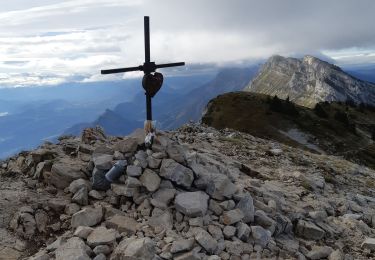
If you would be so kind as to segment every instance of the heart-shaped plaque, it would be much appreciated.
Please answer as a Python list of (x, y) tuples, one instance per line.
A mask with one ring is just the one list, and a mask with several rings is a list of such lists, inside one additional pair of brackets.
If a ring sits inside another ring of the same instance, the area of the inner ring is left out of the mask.
[(143, 87), (146, 91), (146, 93), (150, 95), (153, 98), (160, 89), (163, 83), (163, 75), (160, 73), (156, 72), (153, 74), (148, 74), (144, 75), (142, 82)]

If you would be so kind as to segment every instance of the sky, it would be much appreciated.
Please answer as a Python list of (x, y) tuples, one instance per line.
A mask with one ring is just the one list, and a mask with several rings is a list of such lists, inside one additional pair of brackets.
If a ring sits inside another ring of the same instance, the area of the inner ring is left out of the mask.
[(343, 66), (363, 64), (375, 64), (375, 1), (370, 0), (245, 0), (71, 0), (11, 0), (0, 5), (0, 87), (14, 87), (40, 85), (54, 85), (67, 82), (87, 82), (107, 80), (117, 80), (127, 77), (134, 77), (140, 74), (100, 75), (100, 70), (112, 68), (141, 65), (144, 59), (143, 34), (143, 15), (149, 15), (151, 26), (151, 59), (159, 63), (185, 61), (189, 66), (168, 71), (189, 73), (188, 68), (210, 66), (239, 66), (262, 61), (275, 54), (298, 57), (306, 54), (315, 55)]

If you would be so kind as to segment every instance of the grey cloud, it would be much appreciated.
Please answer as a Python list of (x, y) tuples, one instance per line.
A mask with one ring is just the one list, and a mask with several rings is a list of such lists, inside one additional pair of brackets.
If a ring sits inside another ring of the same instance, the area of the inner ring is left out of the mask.
[[(331, 62), (337, 57), (336, 62), (355, 63), (375, 61), (375, 33), (373, 33), (375, 0), (316, 0), (312, 1), (298, 0), (187, 0), (183, 1), (169, 0), (71, 0), (67, 1), (47, 0), (11, 0), (0, 7), (0, 58), (5, 61), (13, 61), (17, 63), (0, 62), (0, 71), (7, 73), (12, 73), (14, 80), (19, 73), (23, 83), (28, 83), (20, 73), (31, 70), (35, 73), (53, 74), (60, 80), (71, 80), (83, 75), (90, 80), (100, 80), (102, 76), (97, 74), (100, 69), (121, 66), (133, 66), (143, 62), (143, 15), (149, 15), (151, 19), (151, 57), (158, 62), (185, 61), (191, 66), (189, 70), (179, 69), (170, 73), (188, 73), (218, 66), (235, 65), (244, 66), (262, 61), (273, 54), (278, 54), (298, 57), (308, 54), (313, 54)], [(361, 56), (346, 49), (357, 49), (366, 53)], [(347, 51), (347, 56), (341, 55)]]

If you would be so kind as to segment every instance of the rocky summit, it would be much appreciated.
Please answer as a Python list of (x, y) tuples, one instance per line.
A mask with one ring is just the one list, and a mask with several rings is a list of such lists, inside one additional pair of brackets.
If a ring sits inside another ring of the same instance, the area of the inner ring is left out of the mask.
[(375, 105), (375, 84), (360, 80), (346, 73), (338, 67), (334, 65), (309, 55), (305, 56), (303, 59), (287, 58), (277, 55), (270, 58), (264, 65), (256, 77), (246, 86), (245, 90), (247, 91), (270, 95), (272, 96), (276, 95), (280, 98), (285, 99), (289, 96), (290, 100), (300, 105), (308, 107), (314, 107), (316, 103), (327, 101), (342, 101), (351, 100), (357, 103), (362, 103)]
[[(101, 260), (144, 259), (212, 260), (221, 259), (322, 259), (336, 260), (373, 259), (375, 254), (375, 171), (335, 156), (316, 154), (228, 129), (218, 130), (198, 124), (188, 124), (175, 131), (166, 132), (158, 131), (156, 141), (151, 150), (142, 147), (143, 131), (138, 131), (127, 137), (106, 137), (100, 129), (86, 130), (81, 137), (61, 137), (58, 144), (46, 143), (36, 150), (19, 154), (2, 162), (0, 166), (0, 259), (60, 260), (89, 259)], [(115, 183), (97, 188), (93, 186), (92, 177), (104, 174), (119, 160), (126, 160), (127, 166)]]

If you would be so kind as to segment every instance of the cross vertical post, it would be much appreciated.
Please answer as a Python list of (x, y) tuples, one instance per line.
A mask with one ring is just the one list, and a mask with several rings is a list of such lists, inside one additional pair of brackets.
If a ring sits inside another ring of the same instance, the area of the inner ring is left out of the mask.
[[(145, 47), (145, 64), (150, 63), (150, 35), (149, 18), (150, 17), (146, 16), (144, 18), (144, 41)], [(151, 106), (152, 108), (152, 102), (150, 94), (146, 91), (145, 96), (146, 94), (146, 120), (151, 121), (152, 121), (152, 111)], [(145, 71), (145, 74), (149, 74), (150, 72)]]
[(101, 74), (107, 74), (120, 73), (134, 71), (143, 71), (144, 75), (142, 83), (144, 90), (145, 88), (146, 104), (146, 117), (147, 121), (151, 124), (152, 118), (152, 99), (162, 86), (163, 81), (163, 77), (161, 73), (157, 73), (155, 69), (172, 67), (179, 66), (183, 66), (186, 64), (183, 62), (172, 63), (162, 64), (155, 64), (155, 62), (151, 62), (150, 53), (150, 34), (149, 17), (145, 15), (144, 20), (144, 30), (145, 58), (145, 62), (141, 65), (137, 67), (132, 67), (115, 69), (103, 70), (102, 69)]

